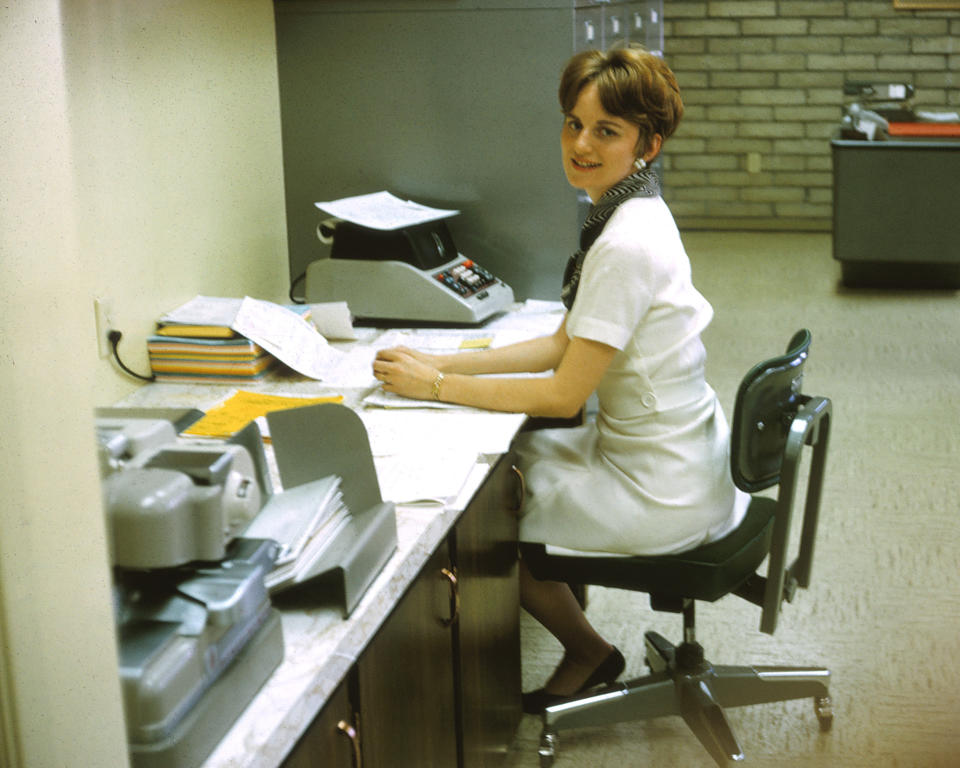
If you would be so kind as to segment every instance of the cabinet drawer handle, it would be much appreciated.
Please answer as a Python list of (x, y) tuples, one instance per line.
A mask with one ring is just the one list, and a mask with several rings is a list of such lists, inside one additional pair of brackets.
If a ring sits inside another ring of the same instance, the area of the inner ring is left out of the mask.
[(354, 757), (354, 768), (362, 768), (362, 759), (359, 742), (358, 733), (354, 727), (344, 720), (340, 720), (336, 726), (338, 731), (350, 739), (352, 745)]
[(517, 491), (514, 498), (515, 503), (511, 510), (515, 512), (520, 512), (523, 508), (526, 490), (525, 485), (525, 479), (523, 474), (519, 468), (515, 465), (511, 465), (511, 469), (517, 478)]
[(450, 590), (451, 614), (448, 619), (441, 619), (441, 624), (445, 627), (451, 626), (456, 623), (459, 617), (460, 607), (460, 599), (458, 581), (455, 571), (447, 568), (443, 568), (440, 573), (448, 582)]

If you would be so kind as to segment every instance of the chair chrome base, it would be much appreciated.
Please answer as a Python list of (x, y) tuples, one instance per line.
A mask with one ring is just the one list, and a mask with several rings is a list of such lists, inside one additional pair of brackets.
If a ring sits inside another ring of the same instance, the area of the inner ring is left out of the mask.
[(589, 695), (549, 707), (543, 713), (543, 727), (539, 752), (541, 768), (552, 766), (557, 751), (559, 730), (602, 725), (672, 715), (681, 715), (719, 766), (744, 759), (744, 754), (724, 714), (724, 708), (782, 701), (811, 697), (822, 732), (831, 728), (833, 716), (828, 687), (830, 673), (828, 669), (807, 667), (734, 666), (713, 666), (702, 658), (702, 650), (696, 642), (675, 646), (657, 633), (646, 632), (647, 662), (652, 674), (624, 683), (615, 684)]

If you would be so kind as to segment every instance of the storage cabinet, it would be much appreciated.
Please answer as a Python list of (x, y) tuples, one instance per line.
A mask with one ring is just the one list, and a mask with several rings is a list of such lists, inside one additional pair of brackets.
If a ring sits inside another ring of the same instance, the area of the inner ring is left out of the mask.
[(456, 527), (453, 540), (460, 583), (460, 616), (457, 628), (459, 656), (462, 768), (488, 768), (498, 765), (513, 736), (521, 715), (520, 686), (519, 585), (516, 541), (518, 528), (516, 476), (508, 457), (503, 457), (488, 480), (480, 490)]
[[(417, 768), (430, 767), (492, 768), (501, 762), (520, 718), (519, 590), (517, 576), (516, 477), (509, 457), (501, 458), (450, 533), (438, 547), (358, 660), (350, 677), (325, 706), (283, 766), (289, 768), (324, 766), (363, 768)], [(347, 734), (354, 726), (359, 736), (359, 754), (355, 756)]]
[(358, 733), (356, 727), (356, 720), (348, 690), (348, 681), (344, 681), (330, 698), (324, 708), (284, 762), (284, 768), (360, 768)]
[(359, 703), (362, 724), (361, 745), (364, 768), (397, 768), (423, 766), (457, 766), (457, 748), (452, 623), (455, 619), (455, 599), (449, 598), (457, 586), (451, 581), (453, 570), (445, 542), (431, 558), (417, 579), (358, 661)]

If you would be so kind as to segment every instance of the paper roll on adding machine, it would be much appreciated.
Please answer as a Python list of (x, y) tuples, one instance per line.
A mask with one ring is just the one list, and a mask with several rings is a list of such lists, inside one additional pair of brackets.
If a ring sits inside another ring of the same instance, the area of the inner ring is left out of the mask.
[(510, 308), (514, 300), (512, 289), (484, 268), (459, 253), (445, 221), (459, 211), (436, 209), (401, 200), (384, 191), (315, 205), (331, 216), (317, 226), (317, 235), (321, 242), (332, 245), (330, 256), (310, 263), (306, 269), (305, 298), (307, 303), (345, 301), (353, 315), (358, 318), (476, 324)]

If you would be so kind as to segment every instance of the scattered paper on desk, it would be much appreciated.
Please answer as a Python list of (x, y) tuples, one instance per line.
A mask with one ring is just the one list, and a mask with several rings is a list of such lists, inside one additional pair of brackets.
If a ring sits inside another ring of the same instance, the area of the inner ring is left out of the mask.
[(244, 297), (231, 328), (258, 344), (275, 357), (296, 371), (321, 381), (338, 363), (342, 353), (332, 348), (323, 336), (294, 312), (271, 302)]
[(442, 505), (458, 495), (477, 461), (477, 455), (465, 449), (458, 451), (437, 451), (415, 455), (398, 455), (375, 458), (374, 462), (382, 497), (398, 504), (436, 503)]
[(357, 334), (353, 326), (353, 320), (346, 301), (309, 304), (311, 311), (311, 321), (322, 336), (329, 340), (357, 340)]
[(501, 414), (478, 411), (450, 411), (442, 413), (423, 411), (388, 411), (376, 409), (360, 411), (359, 415), (367, 431), (383, 497), (398, 503), (441, 501), (447, 503), (459, 495), (482, 454), (502, 454), (508, 450), (516, 432), (527, 418), (521, 414)]
[[(401, 455), (417, 455), (435, 452), (467, 452), (473, 455), (503, 453), (507, 451), (516, 432), (526, 419), (526, 415), (472, 410), (465, 410), (439, 413), (435, 411), (390, 411), (379, 409), (367, 409), (358, 412), (367, 432), (374, 457)], [(443, 468), (442, 462), (435, 467), (427, 464), (424, 471)]]
[(378, 387), (379, 383), (373, 375), (373, 362), (378, 350), (399, 346), (434, 352), (455, 352), (472, 347), (479, 348), (490, 345), (493, 340), (490, 334), (470, 330), (433, 329), (429, 330), (392, 330), (384, 332), (372, 342), (343, 350), (341, 359), (325, 376), (324, 381), (331, 386), (367, 389), (377, 387), (369, 404), (384, 407), (410, 408), (415, 407), (447, 408), (456, 407), (431, 401), (413, 401), (383, 392)]
[(342, 402), (343, 396), (307, 397), (281, 396), (247, 391), (238, 391), (222, 403), (208, 410), (206, 415), (190, 426), (184, 433), (191, 436), (224, 438), (229, 437), (245, 427), (249, 422), (271, 412), (321, 403)]
[(197, 296), (161, 318), (160, 322), (190, 325), (207, 325), (228, 327), (257, 344), (273, 356), (294, 370), (315, 379), (322, 380), (337, 364), (342, 353), (332, 348), (324, 337), (296, 311), (272, 302), (255, 299), (248, 296), (241, 299), (235, 298)]
[(488, 330), (449, 329), (440, 328), (436, 329), (394, 329), (383, 333), (375, 342), (375, 346), (380, 349), (398, 346), (405, 346), (413, 349), (438, 353), (452, 353), (468, 349), (477, 349), (491, 346), (494, 342), (494, 337)]
[(174, 310), (165, 314), (160, 318), (160, 322), (164, 323), (188, 325), (231, 327), (242, 302), (241, 298), (223, 297), (211, 297), (198, 295)]
[(520, 314), (564, 313), (565, 309), (561, 301), (532, 299), (527, 299), (515, 313)]
[(362, 400), (364, 406), (388, 409), (408, 410), (415, 409), (442, 410), (461, 410), (469, 407), (432, 399), (423, 400), (408, 398), (395, 393), (385, 391), (378, 387), (368, 393)]
[(347, 350), (343, 350), (341, 359), (335, 367), (329, 371), (324, 380), (325, 384), (332, 387), (358, 389), (366, 390), (375, 387), (379, 383), (373, 374), (373, 362), (376, 352), (376, 347), (364, 345), (357, 345)]
[(491, 320), (484, 328), (489, 332), (494, 332), (497, 336), (503, 331), (508, 331), (515, 334), (524, 333), (529, 338), (545, 335), (549, 335), (555, 332), (564, 318), (565, 312), (563, 303), (529, 299), (518, 309)]
[(316, 207), (333, 216), (369, 228), (388, 231), (458, 215), (458, 210), (436, 209), (410, 201), (405, 201), (385, 191), (375, 193), (345, 198), (334, 201), (315, 203)]

